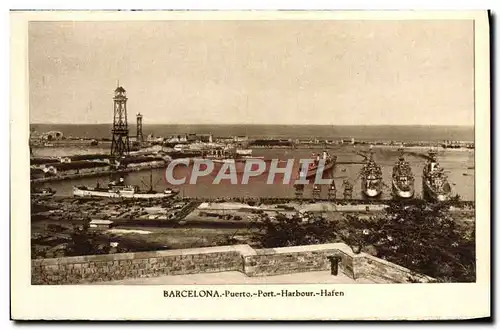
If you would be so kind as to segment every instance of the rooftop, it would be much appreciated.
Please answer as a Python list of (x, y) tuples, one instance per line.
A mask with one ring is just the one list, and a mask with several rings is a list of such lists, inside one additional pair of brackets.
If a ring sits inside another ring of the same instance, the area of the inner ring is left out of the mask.
[(95, 219), (90, 221), (90, 224), (108, 224), (108, 225), (113, 223), (113, 221), (109, 220), (108, 220)]

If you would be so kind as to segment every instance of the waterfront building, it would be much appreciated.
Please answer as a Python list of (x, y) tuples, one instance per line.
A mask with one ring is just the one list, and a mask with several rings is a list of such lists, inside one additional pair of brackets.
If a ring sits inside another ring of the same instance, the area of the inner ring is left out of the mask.
[(103, 230), (109, 229), (112, 227), (113, 223), (114, 222), (110, 220), (106, 220), (94, 219), (95, 220), (91, 220), (89, 224), (89, 227), (95, 229), (105, 229)]

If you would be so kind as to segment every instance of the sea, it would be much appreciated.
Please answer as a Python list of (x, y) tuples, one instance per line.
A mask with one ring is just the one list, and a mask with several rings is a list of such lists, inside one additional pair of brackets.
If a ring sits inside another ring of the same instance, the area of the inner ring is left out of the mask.
[[(143, 135), (166, 136), (175, 136), (189, 133), (206, 134), (212, 134), (216, 136), (247, 136), (251, 138), (260, 138), (267, 137), (272, 138), (295, 139), (299, 138), (340, 139), (347, 139), (381, 141), (401, 141), (405, 142), (416, 141), (431, 141), (436, 142), (445, 140), (460, 141), (474, 141), (474, 126), (394, 126), (390, 125), (382, 126), (366, 126), (361, 125), (345, 126), (319, 125), (193, 125), (149, 124), (144, 123), (143, 128)], [(31, 124), (31, 130), (37, 132), (60, 131), (66, 136), (93, 138), (110, 138), (112, 124), (85, 124), (81, 125), (67, 124)], [(130, 135), (135, 135), (136, 125), (129, 125)]]
[[(226, 136), (245, 135), (251, 138), (271, 137), (276, 138), (311, 138), (330, 139), (353, 138), (357, 140), (384, 141), (401, 141), (405, 142), (422, 141), (438, 142), (443, 140), (462, 141), (474, 141), (474, 127), (440, 126), (292, 126), (258, 125), (144, 125), (144, 135), (167, 136), (187, 133), (210, 134), (217, 136)], [(266, 184), (267, 175), (251, 180), (249, 185), (213, 184), (213, 177), (208, 176), (199, 179), (196, 185), (187, 184), (176, 187), (183, 196), (198, 197), (293, 197), (295, 193), (292, 184)], [(460, 195), (462, 199), (471, 201), (475, 199), (475, 184), (474, 149), (445, 149), (439, 148), (438, 159), (448, 178), (454, 194)], [(362, 159), (357, 153), (366, 151), (364, 146), (339, 146), (332, 146), (327, 152), (337, 156), (338, 163), (333, 178), (338, 191), (337, 198), (342, 198), (342, 181), (348, 178), (354, 186), (353, 198), (362, 198), (359, 176)], [(66, 136), (73, 136), (93, 138), (102, 138), (109, 137), (111, 125), (39, 125), (31, 125), (38, 133), (53, 130), (61, 131)], [(400, 154), (396, 147), (375, 146), (374, 151), (374, 159), (382, 167), (385, 186), (382, 199), (391, 199), (390, 191), (392, 168)], [(171, 187), (164, 178), (164, 169), (129, 173), (125, 177), (126, 183), (136, 185), (146, 189), (151, 181), (156, 191)], [(61, 196), (71, 196), (73, 186), (84, 185), (94, 186), (98, 182), (102, 187), (111, 180), (107, 177), (98, 177), (46, 183), (42, 186), (51, 187)], [(268, 159), (294, 159), (311, 158), (311, 153), (318, 151), (305, 148), (299, 149), (255, 149), (253, 154)], [(408, 148), (407, 159), (410, 163), (415, 177), (415, 187), (417, 197), (421, 195), (422, 183), (422, 174), (427, 148)], [(37, 156), (61, 155), (88, 153), (108, 153), (110, 148), (64, 147), (35, 148), (33, 153)], [(312, 185), (305, 188), (304, 197), (312, 196)], [(326, 188), (321, 194), (326, 198), (327, 194)]]

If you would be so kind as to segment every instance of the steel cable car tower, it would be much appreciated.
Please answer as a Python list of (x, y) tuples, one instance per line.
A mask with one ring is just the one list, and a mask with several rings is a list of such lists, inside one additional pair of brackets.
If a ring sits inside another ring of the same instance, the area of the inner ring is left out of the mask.
[(115, 89), (114, 102), (114, 117), (113, 124), (112, 133), (111, 156), (117, 158), (124, 156), (129, 154), (130, 149), (129, 142), (129, 134), (127, 120), (127, 111), (126, 104), (127, 100), (125, 88), (119, 86)]

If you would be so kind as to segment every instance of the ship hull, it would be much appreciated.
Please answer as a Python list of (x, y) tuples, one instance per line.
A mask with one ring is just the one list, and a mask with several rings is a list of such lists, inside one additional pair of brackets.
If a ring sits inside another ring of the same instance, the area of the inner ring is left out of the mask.
[(394, 179), (392, 183), (392, 188), (393, 196), (397, 198), (405, 199), (409, 199), (414, 197), (414, 187), (412, 186), (409, 187), (409, 189), (402, 189)]
[(73, 189), (73, 197), (90, 197), (113, 198), (120, 198), (143, 199), (156, 199), (167, 198), (171, 197), (175, 195), (175, 193), (163, 193), (158, 192), (154, 193), (144, 193), (130, 192), (108, 191), (104, 191), (83, 189), (75, 187)]
[(433, 201), (440, 201), (440, 202), (449, 200), (451, 192), (451, 188), (449, 184), (450, 183), (446, 183), (443, 188), (443, 191), (439, 192), (432, 188), (430, 183), (429, 181), (424, 179), (423, 182), (423, 194), (425, 199)]
[(366, 188), (362, 190), (363, 194), (367, 197), (372, 198), (379, 197), (381, 195), (382, 191), (378, 189), (377, 189)]
[(31, 196), (38, 197), (49, 197), (55, 195), (55, 192), (43, 192), (41, 193), (31, 193)]
[[(318, 172), (318, 168), (316, 168), (308, 170), (307, 175), (306, 173), (306, 178), (310, 178), (314, 176), (316, 176), (317, 172)], [(324, 173), (330, 170), (335, 166), (335, 161), (334, 163), (333, 161), (326, 164), (325, 165), (323, 169), (323, 173)]]
[(50, 188), (39, 188), (41, 189), (34, 188), (36, 189), (32, 189), (30, 194), (34, 197), (50, 197), (54, 195), (55, 195), (56, 191), (55, 191)]
[(247, 168), (251, 171), (255, 171), (259, 170), (259, 165), (256, 161), (260, 162), (264, 161), (266, 165), (262, 174), (269, 172), (270, 168), (270, 161), (267, 161), (262, 158), (246, 157), (239, 159), (212, 159), (214, 165), (214, 169), (212, 172), (213, 175), (217, 175), (222, 167), (234, 167), (237, 174), (244, 173)]
[(370, 182), (366, 180), (362, 180), (361, 189), (362, 192), (365, 197), (372, 198), (376, 198), (381, 196), (382, 192), (382, 186), (381, 181), (377, 181), (373, 183)]

